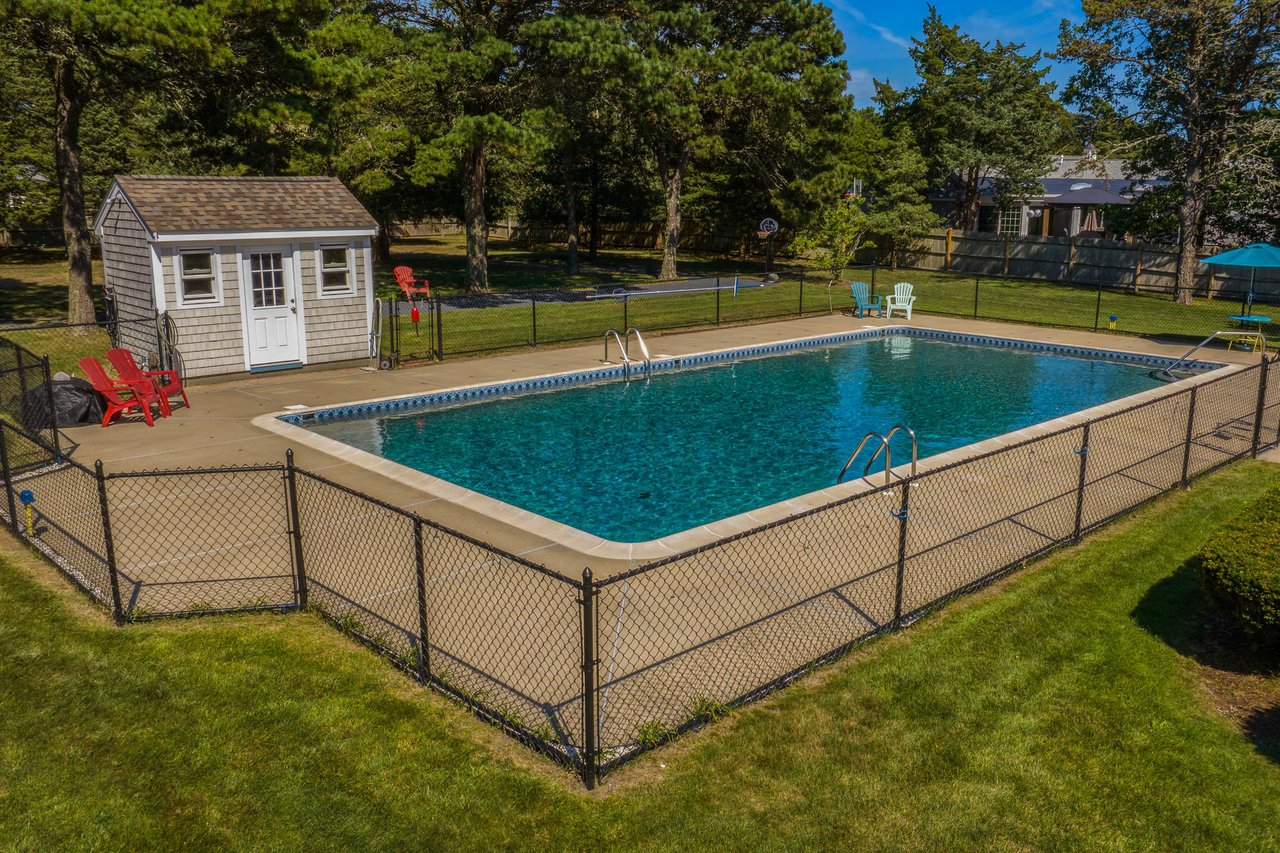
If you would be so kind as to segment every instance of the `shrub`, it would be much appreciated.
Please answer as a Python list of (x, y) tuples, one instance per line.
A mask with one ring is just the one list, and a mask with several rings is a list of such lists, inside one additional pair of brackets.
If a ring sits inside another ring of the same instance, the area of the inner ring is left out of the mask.
[(1269, 492), (1249, 506), (1239, 515), (1219, 528), (1197, 555), (1202, 585), (1212, 602), (1224, 613), (1235, 621), (1255, 645), (1280, 646), (1280, 488)]

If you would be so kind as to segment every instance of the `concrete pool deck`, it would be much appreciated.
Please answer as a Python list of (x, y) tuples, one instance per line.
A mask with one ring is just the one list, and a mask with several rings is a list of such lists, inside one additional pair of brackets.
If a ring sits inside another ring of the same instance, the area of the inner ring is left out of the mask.
[[(102, 429), (93, 425), (64, 430), (72, 457), (85, 464), (101, 458), (109, 472), (280, 463), (287, 449), (293, 448), (298, 466), (571, 575), (589, 562), (598, 577), (698, 544), (694, 538), (675, 536), (663, 548), (632, 552), (619, 542), (616, 548), (597, 548), (602, 540), (586, 535), (556, 544), (536, 524), (508, 523), (527, 519), (501, 519), (502, 513), (486, 514), (483, 503), (468, 505), (425, 489), (391, 465), (370, 467), (367, 456), (333, 447), (323, 450), (253, 424), (255, 420), (295, 405), (310, 407), (436, 391), (460, 386), (498, 382), (601, 366), (602, 343), (596, 342), (573, 347), (512, 353), (378, 372), (356, 368), (274, 374), (218, 384), (194, 385), (190, 392), (194, 409), (177, 408), (173, 416), (148, 429), (139, 419)], [(908, 325), (921, 328), (1176, 357), (1186, 351), (1188, 345), (1107, 334), (920, 315), (911, 322), (833, 315), (650, 337), (652, 355), (682, 355), (876, 327)], [(810, 502), (790, 501), (754, 513), (753, 517), (703, 527), (702, 539), (714, 538), (809, 507)], [(1203, 358), (1234, 364), (1254, 363), (1257, 354), (1216, 349), (1204, 352)], [(853, 493), (866, 487), (857, 481), (843, 491)], [(830, 501), (827, 491), (815, 493)]]

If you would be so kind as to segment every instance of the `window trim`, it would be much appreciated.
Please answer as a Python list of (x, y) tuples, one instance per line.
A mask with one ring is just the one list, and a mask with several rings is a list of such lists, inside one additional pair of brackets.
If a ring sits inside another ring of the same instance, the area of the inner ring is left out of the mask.
[[(1003, 236), (1020, 236), (1022, 231), (1024, 219), (1022, 207), (1017, 208), (997, 209), (996, 222), (997, 229), (996, 234)], [(1008, 224), (1012, 225), (1012, 230), (1004, 230), (1008, 219)]]
[[(224, 305), (224, 293), (220, 254), (216, 248), (193, 247), (181, 249), (175, 252), (173, 258), (173, 273), (175, 289), (175, 308), (180, 309), (189, 308), (189, 309), (217, 307)], [(211, 261), (212, 298), (191, 300), (186, 297), (183, 285), (183, 273), (182, 258), (189, 254), (209, 254)]]
[[(315, 277), (315, 291), (318, 299), (348, 299), (358, 295), (359, 289), (355, 267), (356, 245), (350, 242), (317, 244), (314, 253)], [(337, 249), (345, 250), (347, 263), (347, 286), (345, 290), (325, 292), (324, 285), (323, 254), (325, 250), (335, 250)]]

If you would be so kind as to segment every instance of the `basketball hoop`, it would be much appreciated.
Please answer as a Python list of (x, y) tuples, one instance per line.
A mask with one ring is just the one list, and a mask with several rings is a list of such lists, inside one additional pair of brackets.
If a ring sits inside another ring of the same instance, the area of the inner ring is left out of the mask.
[(766, 239), (771, 236), (772, 232), (763, 230), (759, 230), (756, 232), (756, 236), (761, 239)]

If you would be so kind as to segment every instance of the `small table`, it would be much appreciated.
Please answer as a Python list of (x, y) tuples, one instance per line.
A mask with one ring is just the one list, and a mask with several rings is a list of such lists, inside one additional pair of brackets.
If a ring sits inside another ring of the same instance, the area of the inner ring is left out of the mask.
[(1264, 344), (1261, 326), (1273, 321), (1271, 317), (1253, 314), (1244, 314), (1242, 315), (1228, 315), (1227, 319), (1235, 321), (1244, 326), (1251, 324), (1257, 324), (1256, 336), (1239, 340), (1233, 339), (1228, 342), (1228, 350), (1230, 350), (1236, 342), (1249, 342), (1253, 349), (1261, 348)]

